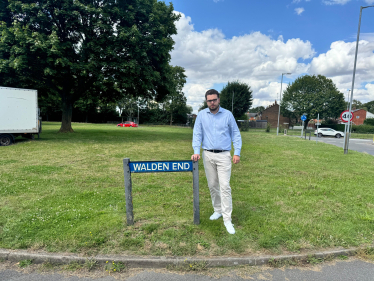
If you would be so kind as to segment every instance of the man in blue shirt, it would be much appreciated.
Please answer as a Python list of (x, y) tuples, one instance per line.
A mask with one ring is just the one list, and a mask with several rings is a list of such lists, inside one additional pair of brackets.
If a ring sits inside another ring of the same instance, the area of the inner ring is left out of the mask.
[[(194, 125), (192, 147), (193, 145), (194, 153), (191, 158), (194, 162), (200, 160), (200, 148), (202, 143), (203, 153), (203, 159), (204, 167), (210, 191), (214, 211), (209, 220), (215, 220), (223, 216), (224, 225), (230, 234), (234, 234), (235, 230), (231, 221), (232, 205), (232, 200), (230, 183), (231, 169), (231, 159), (235, 165), (240, 162), (240, 153), (242, 144), (241, 137), (237, 124), (231, 112), (221, 107), (220, 104), (219, 94), (216, 90), (212, 89), (206, 92), (205, 97), (209, 107), (199, 112)], [(231, 158), (230, 150), (231, 150), (231, 142), (233, 142), (234, 148), (234, 156)]]

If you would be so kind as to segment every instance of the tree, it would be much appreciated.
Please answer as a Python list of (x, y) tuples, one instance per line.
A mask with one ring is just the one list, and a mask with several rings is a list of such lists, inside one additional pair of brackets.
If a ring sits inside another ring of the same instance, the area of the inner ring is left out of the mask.
[(28, 1), (9, 0), (6, 6), (2, 0), (0, 7), (0, 18), (4, 21), (0, 26), (0, 83), (4, 86), (32, 88), (38, 89), (39, 95), (54, 95), (59, 97), (61, 101), (62, 117), (61, 132), (73, 131), (71, 126), (72, 110), (75, 102), (85, 96), (94, 96), (103, 104), (110, 103), (121, 98), (123, 93), (162, 100), (166, 95), (173, 91), (173, 85), (168, 78), (171, 71), (170, 55), (174, 42), (171, 36), (177, 32), (174, 22), (180, 18), (173, 11), (173, 6), (157, 0), (60, 0)]
[(173, 83), (172, 89), (174, 89), (165, 97), (165, 101), (164, 103), (165, 109), (169, 112), (170, 116), (170, 126), (172, 125), (173, 121), (173, 113), (179, 109), (187, 106), (186, 105), (187, 100), (182, 91), (183, 87), (186, 82), (186, 75), (183, 73), (185, 72), (184, 68), (183, 68), (179, 66), (176, 66), (171, 68), (170, 78), (170, 82)]
[(361, 101), (354, 99), (353, 98), (352, 105), (352, 110), (359, 109), (363, 109), (367, 110), (367, 109)]
[(252, 104), (252, 91), (249, 85), (238, 81), (230, 82), (222, 89), (220, 95), (220, 99), (221, 103), (220, 104), (222, 107), (231, 111), (232, 109), (233, 93), (234, 95), (233, 110), (233, 114), (235, 119), (239, 119), (242, 115), (248, 111)]
[(205, 99), (202, 103), (201, 105), (200, 103), (200, 106), (198, 110), (199, 111), (204, 110), (202, 109), (208, 108), (208, 106), (206, 101)]
[(281, 103), (281, 114), (286, 117), (299, 119), (303, 114), (307, 114), (307, 119), (305, 122), (305, 128), (310, 119), (316, 119), (319, 113), (320, 119), (337, 118), (339, 117), (341, 113), (345, 108), (344, 95), (338, 91), (332, 80), (321, 75), (315, 76), (306, 75), (298, 78), (291, 84), (290, 84), (283, 94), (283, 97)]
[(261, 106), (260, 106), (253, 108), (249, 109), (249, 111), (247, 112), (252, 113), (256, 113), (261, 112), (265, 110), (265, 107)]
[(374, 113), (374, 100), (369, 102), (368, 102), (364, 104), (363, 103), (363, 107), (367, 109), (367, 111), (371, 112), (369, 113)]

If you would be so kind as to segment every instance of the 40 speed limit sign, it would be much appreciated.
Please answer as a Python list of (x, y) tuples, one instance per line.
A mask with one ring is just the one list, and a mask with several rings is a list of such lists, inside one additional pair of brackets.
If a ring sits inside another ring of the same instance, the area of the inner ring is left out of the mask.
[(353, 113), (351, 112), (348, 111), (350, 110), (346, 110), (342, 112), (340, 116), (341, 120), (344, 122), (348, 122), (353, 120)]

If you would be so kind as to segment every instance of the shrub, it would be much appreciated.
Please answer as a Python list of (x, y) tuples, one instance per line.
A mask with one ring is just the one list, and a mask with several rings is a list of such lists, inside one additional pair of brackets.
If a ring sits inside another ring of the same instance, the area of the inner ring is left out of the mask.
[(364, 125), (369, 125), (374, 126), (374, 118), (369, 118), (371, 119), (365, 119), (364, 121)]
[(334, 124), (322, 122), (322, 124), (318, 127), (321, 128), (326, 128), (326, 127), (339, 131), (343, 131), (344, 133), (345, 128), (345, 124)]
[(243, 121), (245, 122), (241, 122), (240, 127), (240, 131), (248, 131), (250, 126), (249, 123), (249, 121)]
[(270, 132), (271, 126), (269, 122), (267, 122), (266, 131), (266, 132)]
[(365, 133), (363, 134), (367, 133), (370, 134), (374, 133), (374, 126), (368, 125), (353, 125), (352, 128), (352, 132), (359, 133)]

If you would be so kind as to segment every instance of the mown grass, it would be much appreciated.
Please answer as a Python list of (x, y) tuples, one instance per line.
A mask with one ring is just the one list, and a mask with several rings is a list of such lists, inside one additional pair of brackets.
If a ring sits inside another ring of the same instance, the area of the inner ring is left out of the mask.
[(227, 255), (290, 251), (294, 252), (311, 249), (370, 245), (374, 240), (374, 194), (372, 190), (374, 175), (374, 156), (351, 151), (344, 156), (342, 148), (322, 143), (318, 143), (261, 132), (242, 132), (243, 143), (241, 163), (233, 167), (231, 183), (234, 209), (232, 218), (237, 231), (235, 235), (228, 235), (221, 220), (209, 221), (212, 208), (202, 163), (199, 162), (201, 225), (193, 225), (192, 174), (186, 173), (132, 174), (135, 225), (127, 226), (126, 219), (122, 159), (127, 157), (134, 161), (143, 160), (190, 160), (192, 132), (191, 128), (150, 127), (128, 128), (118, 128), (114, 125), (73, 124), (76, 133), (68, 134), (57, 133), (60, 124), (45, 122), (40, 140), (18, 140), (16, 145), (0, 148), (0, 248), (77, 252), (88, 254), (106, 253), (168, 255)]

